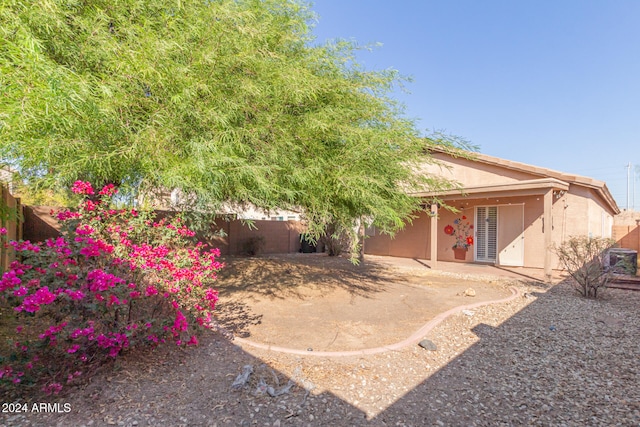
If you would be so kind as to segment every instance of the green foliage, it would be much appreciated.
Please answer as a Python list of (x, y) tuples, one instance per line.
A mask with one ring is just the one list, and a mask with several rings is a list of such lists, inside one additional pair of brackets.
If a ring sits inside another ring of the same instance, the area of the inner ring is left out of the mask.
[[(12, 338), (6, 343), (0, 343), (0, 389), (20, 397), (37, 395), (39, 385), (44, 392), (58, 394), (63, 385), (75, 382), (80, 375), (85, 379), (96, 369), (130, 349), (174, 342), (178, 345), (197, 345), (197, 330), (211, 326), (211, 319), (218, 293), (211, 287), (222, 264), (217, 261), (220, 252), (192, 242), (195, 232), (189, 229), (178, 215), (158, 220), (153, 212), (111, 209), (109, 204), (115, 194), (115, 188), (107, 185), (96, 195), (90, 184), (78, 180), (72, 190), (77, 194), (97, 198), (83, 200), (76, 210), (62, 210), (56, 215), (62, 226), (60, 237), (36, 245), (26, 241), (12, 241), (8, 244), (15, 249), (17, 256), (0, 279), (0, 310), (4, 332)], [(6, 242), (5, 230), (0, 230), (0, 240)], [(15, 332), (7, 330), (8, 325), (15, 327)]]
[(600, 288), (606, 287), (617, 267), (606, 268), (606, 258), (609, 254), (608, 250), (614, 246), (615, 241), (611, 239), (601, 238), (595, 238), (583, 236), (573, 236), (559, 246), (555, 247), (555, 251), (561, 263), (573, 279), (575, 289), (583, 296), (589, 298), (596, 298)]
[(3, 157), (17, 165), (30, 180), (58, 188), (81, 178), (99, 185), (114, 183), (130, 193), (177, 188), (211, 211), (224, 202), (250, 203), (264, 209), (302, 208), (310, 224), (310, 233), (318, 238), (328, 222), (349, 230), (357, 217), (371, 217), (381, 231), (396, 231), (420, 204), (408, 192), (451, 186), (445, 181), (415, 173), (418, 161), (428, 160), (428, 146), (443, 141), (419, 138), (413, 121), (402, 118), (402, 110), (388, 95), (402, 80), (395, 70), (365, 71), (354, 61), (355, 42), (340, 41), (319, 45), (310, 36), (310, 22), (315, 18), (308, 5), (296, 0), (170, 0), (11, 0), (0, 5), (0, 149)]

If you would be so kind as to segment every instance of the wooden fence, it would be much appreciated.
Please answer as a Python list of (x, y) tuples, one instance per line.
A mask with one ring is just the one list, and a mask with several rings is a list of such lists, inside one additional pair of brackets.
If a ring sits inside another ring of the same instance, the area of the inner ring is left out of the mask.
[(6, 235), (2, 235), (2, 244), (0, 244), (0, 267), (2, 271), (6, 271), (9, 265), (13, 260), (15, 255), (13, 249), (7, 246), (6, 242), (10, 240), (17, 240), (22, 239), (22, 227), (23, 219), (20, 199), (16, 198), (11, 195), (7, 186), (2, 184), (0, 199), (0, 227), (6, 229)]
[[(295, 253), (301, 249), (300, 235), (306, 229), (300, 221), (271, 221), (255, 220), (251, 226), (241, 220), (225, 220), (221, 218), (211, 224), (211, 229), (223, 231), (220, 236), (208, 240), (200, 239), (211, 246), (219, 248), (222, 255), (237, 255), (245, 253), (247, 244), (252, 240), (261, 243), (259, 253), (264, 254), (287, 253)], [(56, 221), (50, 213), (57, 208), (38, 206), (24, 206), (24, 215), (23, 238), (32, 242), (41, 242), (49, 238), (56, 238), (59, 234), (59, 227)], [(158, 218), (168, 216), (169, 212), (158, 212)]]
[(614, 225), (612, 231), (612, 237), (617, 243), (620, 248), (631, 249), (640, 252), (640, 225)]

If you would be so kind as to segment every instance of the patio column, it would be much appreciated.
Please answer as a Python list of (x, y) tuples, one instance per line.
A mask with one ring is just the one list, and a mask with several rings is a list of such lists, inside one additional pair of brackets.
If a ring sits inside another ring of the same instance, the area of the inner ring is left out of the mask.
[(543, 223), (544, 245), (545, 254), (544, 261), (544, 275), (550, 280), (552, 276), (552, 255), (551, 248), (553, 243), (552, 234), (553, 230), (552, 219), (553, 189), (548, 189), (544, 195), (543, 210)]
[(430, 248), (430, 252), (431, 269), (436, 270), (437, 268), (437, 253), (438, 243), (437, 239), (438, 221), (438, 205), (434, 203), (431, 206), (431, 218), (430, 225), (431, 223), (430, 236), (430, 240), (431, 244)]

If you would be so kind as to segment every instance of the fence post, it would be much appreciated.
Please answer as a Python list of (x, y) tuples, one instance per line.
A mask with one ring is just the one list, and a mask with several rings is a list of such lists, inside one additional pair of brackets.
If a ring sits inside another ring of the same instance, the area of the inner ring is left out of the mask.
[(7, 185), (2, 184), (0, 194), (0, 226), (6, 230), (6, 234), (0, 237), (0, 267), (1, 271), (6, 271), (14, 257), (15, 251), (10, 247), (4, 245), (10, 240), (18, 240), (22, 239), (22, 228), (23, 222), (22, 207), (20, 199), (12, 196)]
[(23, 235), (24, 217), (23, 206), (20, 198), (16, 198), (16, 213), (17, 217), (16, 218), (16, 240), (23, 240)]
[[(1, 191), (1, 198), (0, 203), (2, 203), (2, 213), (0, 221), (0, 226), (6, 229), (7, 223), (7, 219), (9, 208), (7, 198), (7, 188), (3, 183)], [(7, 270), (8, 264), (8, 249), (4, 243), (8, 240), (8, 236), (4, 235), (2, 238), (2, 244), (0, 250), (0, 266), (3, 272)]]

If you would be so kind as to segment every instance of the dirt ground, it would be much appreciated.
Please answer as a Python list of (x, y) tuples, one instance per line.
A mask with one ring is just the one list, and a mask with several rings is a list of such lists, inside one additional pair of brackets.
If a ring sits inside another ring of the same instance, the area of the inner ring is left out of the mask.
[[(0, 413), (0, 426), (365, 426), (622, 425), (640, 425), (639, 348), (637, 344), (639, 292), (608, 289), (600, 301), (580, 299), (566, 283), (551, 287), (538, 283), (431, 272), (426, 269), (399, 268), (374, 261), (361, 268), (350, 265), (345, 259), (303, 254), (283, 257), (230, 258), (218, 281), (221, 298), (217, 318), (220, 328), (254, 341), (268, 342), (289, 348), (336, 351), (383, 345), (403, 339), (433, 314), (448, 307), (509, 295), (508, 287), (517, 287), (518, 295), (507, 302), (483, 306), (450, 315), (426, 335), (438, 348), (432, 352), (415, 345), (371, 355), (332, 357), (289, 354), (242, 345), (218, 332), (205, 333), (198, 347), (185, 350), (170, 345), (151, 352), (130, 353), (85, 384), (43, 401), (60, 410), (46, 412)], [(232, 387), (239, 374), (248, 369), (253, 371), (243, 385)], [(476, 297), (457, 295), (470, 287), (476, 291)]]
[[(268, 345), (311, 351), (340, 351), (359, 350), (389, 345), (403, 340), (439, 313), (461, 305), (503, 298), (511, 294), (510, 290), (493, 282), (459, 278), (453, 281), (450, 277), (434, 274), (427, 269), (398, 270), (379, 262), (369, 261), (363, 266), (354, 266), (343, 258), (326, 256), (322, 254), (296, 254), (286, 256), (232, 259), (221, 273), (217, 285), (220, 294), (219, 315), (220, 322), (237, 336)], [(463, 293), (470, 288), (476, 294), (471, 298)]]

